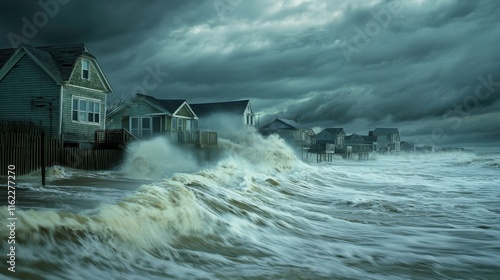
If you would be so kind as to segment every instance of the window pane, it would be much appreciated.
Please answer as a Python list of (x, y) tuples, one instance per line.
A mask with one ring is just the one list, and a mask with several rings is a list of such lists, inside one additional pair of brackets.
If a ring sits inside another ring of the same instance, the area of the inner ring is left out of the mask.
[(88, 112), (94, 112), (94, 102), (90, 101), (88, 101)]
[(80, 111), (87, 111), (87, 101), (85, 100), (80, 100)]
[(100, 114), (99, 113), (95, 113), (94, 116), (94, 121), (95, 123), (99, 123), (100, 121)]
[(90, 122), (94, 122), (94, 117), (93, 119), (94, 115), (93, 113), (88, 113), (88, 121)]
[(99, 113), (100, 111), (100, 103), (96, 102), (95, 105), (94, 109), (96, 110), (93, 112)]
[(151, 119), (149, 118), (142, 118), (142, 128), (145, 129), (150, 129), (151, 125), (150, 127), (150, 123)]
[(73, 111), (72, 118), (72, 120), (77, 121), (78, 121), (78, 111), (74, 110), (76, 111)]
[(134, 117), (132, 118), (131, 119), (131, 128), (132, 130), (140, 128), (139, 127), (138, 118)]
[(156, 133), (161, 131), (162, 130), (161, 127), (161, 117), (154, 117), (153, 120), (153, 132), (155, 132)]
[(87, 121), (86, 114), (86, 112), (84, 112), (80, 111), (79, 114), (79, 121)]
[(172, 118), (171, 130), (174, 131), (176, 130), (177, 126), (177, 120), (176, 118)]
[(74, 98), (73, 101), (73, 110), (78, 110), (78, 99)]

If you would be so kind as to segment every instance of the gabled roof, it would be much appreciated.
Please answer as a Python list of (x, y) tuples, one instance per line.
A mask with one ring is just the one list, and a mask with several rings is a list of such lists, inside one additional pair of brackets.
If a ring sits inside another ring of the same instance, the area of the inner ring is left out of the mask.
[(324, 131), (333, 135), (341, 134), (345, 135), (344, 129), (342, 128), (326, 128), (322, 131)]
[(242, 100), (238, 101), (219, 102), (211, 103), (206, 103), (190, 104), (190, 106), (196, 114), (200, 117), (206, 117), (213, 114), (238, 114), (243, 115), (250, 101), (248, 100)]
[(46, 70), (58, 83), (69, 81), (72, 73), (77, 62), (80, 57), (83, 56), (94, 60), (97, 66), (97, 69), (103, 78), (103, 81), (111, 93), (112, 89), (107, 80), (104, 74), (98, 65), (95, 58), (87, 49), (83, 43), (79, 43), (77, 44), (73, 44), (49, 46), (35, 47), (25, 44), (16, 49), (0, 49), (0, 69), (7, 65), (10, 59), (11, 60), (19, 51), (24, 50), (33, 57), (36, 62), (40, 63), (40, 66)]
[(139, 96), (149, 101), (150, 102), (155, 104), (165, 110), (165, 112), (170, 112), (168, 113), (174, 114), (186, 101), (187, 100), (173, 99), (157, 99), (151, 96), (140, 94), (136, 94)]
[(152, 96), (140, 94), (137, 95), (127, 100), (122, 104), (116, 108), (110, 111), (107, 115), (108, 117), (116, 113), (129, 104), (134, 102), (138, 100), (143, 100), (159, 110), (160, 111), (170, 116), (174, 115), (182, 106), (186, 105), (188, 109), (193, 115), (196, 120), (198, 118), (196, 113), (192, 109), (186, 100), (172, 99), (158, 99)]
[[(297, 122), (293, 120), (281, 118), (275, 118), (267, 124), (263, 126), (262, 126), (260, 130), (271, 130), (276, 129), (279, 127), (279, 129), (285, 129), (285, 128), (289, 129), (293, 129), (297, 130), (301, 129), (301, 125)], [(280, 123), (284, 125), (280, 127), (276, 123)]]
[(380, 135), (390, 135), (399, 134), (399, 129), (397, 128), (377, 128), (373, 131), (373, 135), (377, 136)]
[(359, 135), (355, 133), (352, 134), (347, 136), (345, 136), (345, 143), (348, 144), (372, 144), (375, 142), (377, 142), (377, 137), (375, 136)]

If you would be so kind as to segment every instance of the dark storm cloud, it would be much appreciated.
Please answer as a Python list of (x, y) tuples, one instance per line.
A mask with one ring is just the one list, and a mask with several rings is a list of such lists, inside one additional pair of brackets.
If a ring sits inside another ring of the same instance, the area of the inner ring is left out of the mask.
[[(500, 111), (500, 68), (498, 64), (500, 57), (500, 2), (493, 0), (471, 1), (446, 0), (370, 1), (310, 1), (306, 0), (244, 1), (83, 1), (73, 0), (59, 6), (59, 10), (28, 42), (34, 45), (83, 42), (97, 58), (115, 90), (110, 98), (132, 95), (152, 68), (167, 74), (148, 94), (163, 98), (184, 98), (195, 103), (222, 100), (250, 99), (264, 119), (277, 114), (295, 116), (310, 127), (344, 126), (348, 132), (365, 132), (377, 126), (400, 126), (407, 136), (428, 138), (440, 128), (450, 135), (444, 142), (463, 142), (489, 141), (497, 136), (499, 127), (489, 120), (494, 112)], [(13, 32), (20, 35), (24, 17), (30, 20), (42, 7), (35, 1), (11, 1), (0, 4), (0, 47), (11, 47), (7, 35)], [(478, 78), (486, 79), (492, 74), (490, 85), (484, 85)], [(482, 86), (480, 98), (476, 97), (476, 88)], [(455, 128), (460, 116), (461, 126)], [(346, 45), (353, 47), (346, 53)], [(41, 0), (45, 3), (57, 0)]]

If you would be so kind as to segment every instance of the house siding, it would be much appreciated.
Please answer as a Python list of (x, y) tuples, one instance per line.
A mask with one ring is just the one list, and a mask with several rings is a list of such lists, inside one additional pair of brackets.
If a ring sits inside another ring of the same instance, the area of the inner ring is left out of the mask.
[[(83, 57), (78, 59), (76, 63), (72, 74), (69, 82), (70, 84), (86, 88), (89, 88), (102, 91), (106, 91), (106, 88), (102, 82), (102, 78), (97, 70), (97, 68), (93, 59)], [(82, 60), (84, 59), (90, 61), (89, 71), (89, 75), (90, 75), (88, 80), (82, 78)]]
[(128, 130), (129, 128), (129, 124), (128, 116), (140, 116), (147, 115), (155, 113), (161, 113), (163, 112), (146, 102), (142, 100), (137, 100), (128, 104), (112, 115), (108, 117), (108, 127), (106, 128), (113, 129), (119, 129), (124, 128)]
[(193, 116), (186, 107), (185, 104), (183, 107), (179, 109), (180, 110), (176, 113), (176, 117), (177, 116), (189, 117), (189, 118), (193, 117)]
[(24, 55), (0, 82), (0, 95), (3, 99), (0, 103), (0, 119), (11, 121), (30, 121), (42, 126), (45, 130), (47, 134), (50, 134), (50, 111), (48, 105), (45, 107), (33, 107), (33, 100), (39, 97), (43, 97), (43, 101), (52, 103), (52, 137), (58, 137), (60, 115), (59, 111), (60, 101), (60, 86), (34, 61), (28, 55)]
[[(64, 86), (63, 101), (63, 120), (62, 127), (64, 139), (66, 141), (75, 141), (94, 142), (94, 134), (95, 130), (105, 129), (105, 103), (106, 97), (104, 93), (93, 90), (70, 86), (70, 85)], [(101, 102), (100, 109), (99, 124), (91, 124), (78, 122), (72, 120), (72, 100), (73, 96), (99, 100)]]

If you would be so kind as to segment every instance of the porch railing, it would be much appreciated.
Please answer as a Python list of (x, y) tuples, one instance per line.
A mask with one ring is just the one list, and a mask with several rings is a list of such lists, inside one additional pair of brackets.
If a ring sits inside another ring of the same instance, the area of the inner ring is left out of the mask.
[(203, 131), (199, 130), (197, 131), (186, 131), (172, 132), (171, 134), (173, 137), (176, 133), (177, 135), (177, 142), (183, 144), (196, 144), (202, 146), (212, 146), (217, 145), (217, 132), (209, 131)]
[(95, 133), (95, 144), (98, 145), (102, 144), (113, 145), (124, 145), (131, 141), (136, 140), (137, 140), (137, 138), (125, 129), (107, 129), (105, 130), (96, 130)]

